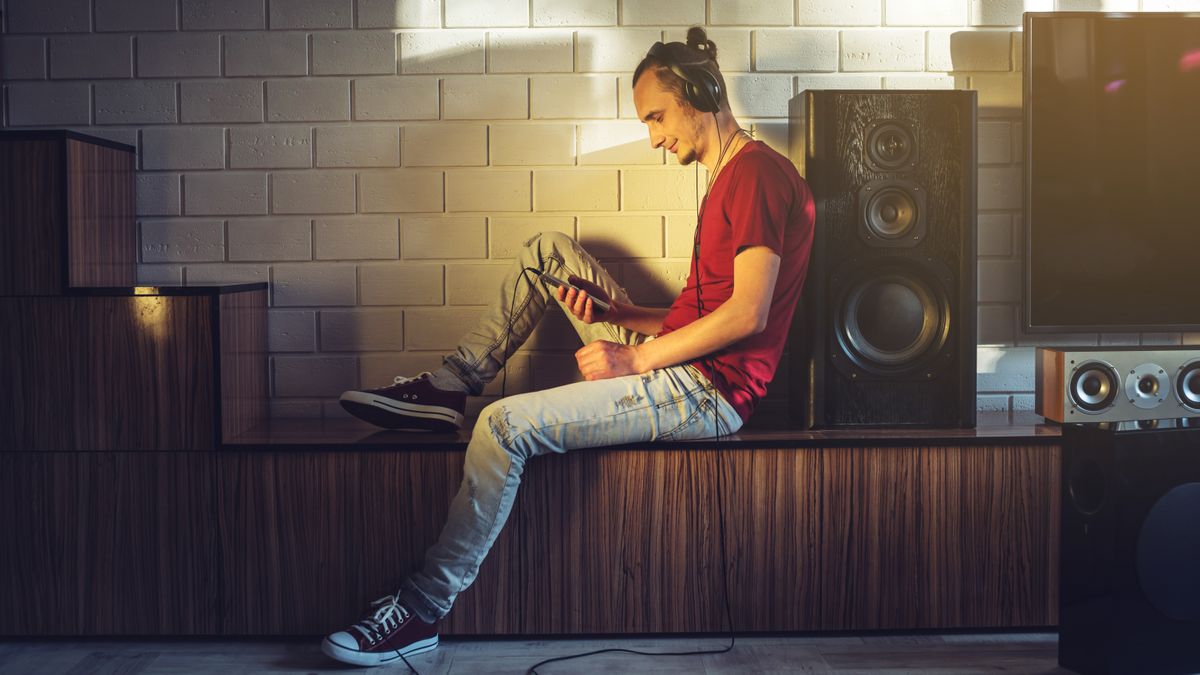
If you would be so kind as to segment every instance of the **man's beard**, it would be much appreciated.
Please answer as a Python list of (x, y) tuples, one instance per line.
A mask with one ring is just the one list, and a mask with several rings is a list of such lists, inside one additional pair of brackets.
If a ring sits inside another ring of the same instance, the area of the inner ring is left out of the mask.
[(697, 159), (695, 151), (693, 148), (689, 148), (685, 153), (677, 156), (678, 161), (681, 166), (686, 166), (692, 163)]

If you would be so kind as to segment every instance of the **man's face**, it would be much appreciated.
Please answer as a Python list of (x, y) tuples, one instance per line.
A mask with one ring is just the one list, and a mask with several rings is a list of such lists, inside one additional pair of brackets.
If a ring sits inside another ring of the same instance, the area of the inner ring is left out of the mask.
[(681, 165), (687, 165), (697, 160), (699, 153), (703, 150), (702, 117), (693, 107), (678, 101), (673, 93), (663, 89), (657, 75), (651, 70), (646, 70), (638, 80), (633, 93), (634, 106), (639, 117), (648, 127), (651, 145), (655, 148), (663, 147), (675, 154)]

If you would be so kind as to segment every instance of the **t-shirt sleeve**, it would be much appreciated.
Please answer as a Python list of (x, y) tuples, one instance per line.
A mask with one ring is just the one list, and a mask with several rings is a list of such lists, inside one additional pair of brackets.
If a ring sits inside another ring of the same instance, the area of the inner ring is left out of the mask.
[(768, 157), (756, 153), (742, 159), (732, 169), (728, 194), (725, 200), (725, 213), (730, 223), (734, 255), (746, 248), (754, 246), (766, 246), (782, 257), (785, 231), (795, 194), (785, 172)]

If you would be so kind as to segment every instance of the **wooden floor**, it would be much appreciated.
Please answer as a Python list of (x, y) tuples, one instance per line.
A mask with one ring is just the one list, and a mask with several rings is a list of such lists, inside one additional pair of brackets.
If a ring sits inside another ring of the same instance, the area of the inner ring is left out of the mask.
[[(685, 673), (692, 674), (791, 673), (886, 674), (978, 673), (1067, 674), (1056, 663), (1057, 635), (1048, 633), (895, 636), (742, 637), (731, 651), (720, 655), (656, 657), (611, 653), (547, 665), (537, 671), (544, 675), (606, 673)], [(185, 674), (369, 672), (378, 674), (407, 672), (404, 665), (359, 670), (332, 662), (321, 654), (315, 641), (244, 640), (138, 641), (87, 640), (30, 641), (0, 641), (0, 675)], [(580, 639), (576, 640), (485, 640), (448, 639), (436, 650), (409, 659), (421, 675), (472, 674), (521, 674), (543, 659), (614, 647), (655, 651), (686, 651), (720, 648), (728, 644), (727, 638), (687, 638)]]

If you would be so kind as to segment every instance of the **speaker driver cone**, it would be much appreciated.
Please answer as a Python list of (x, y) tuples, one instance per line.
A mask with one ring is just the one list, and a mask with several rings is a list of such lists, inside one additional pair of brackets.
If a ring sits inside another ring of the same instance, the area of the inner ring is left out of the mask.
[(1181, 404), (1186, 408), (1195, 412), (1200, 412), (1200, 358), (1181, 365), (1176, 378), (1176, 394)]
[(907, 126), (895, 121), (886, 121), (873, 124), (868, 130), (865, 147), (868, 161), (880, 169), (887, 171), (899, 170), (914, 162), (916, 144), (912, 132)]
[(1070, 381), (1069, 392), (1071, 403), (1078, 409), (1086, 413), (1098, 413), (1110, 407), (1115, 401), (1119, 390), (1117, 373), (1111, 365), (1098, 361), (1089, 361), (1079, 366), (1075, 371)]
[(872, 235), (887, 239), (897, 239), (907, 237), (912, 230), (919, 216), (917, 202), (908, 192), (898, 187), (888, 187), (877, 191), (868, 199), (864, 215), (865, 224)]
[(949, 312), (946, 297), (923, 279), (896, 270), (861, 279), (849, 288), (842, 298), (836, 326), (837, 336), (848, 358), (864, 370), (878, 374), (892, 374), (919, 366), (931, 355), (942, 349), (949, 332)]

